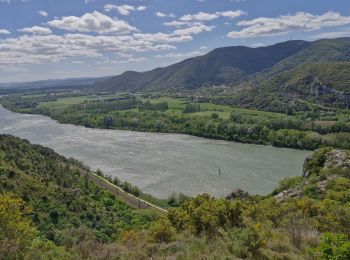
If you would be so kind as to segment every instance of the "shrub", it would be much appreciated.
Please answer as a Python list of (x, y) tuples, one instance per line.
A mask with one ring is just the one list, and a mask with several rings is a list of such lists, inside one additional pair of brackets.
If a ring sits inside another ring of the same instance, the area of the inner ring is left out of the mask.
[(168, 219), (164, 218), (161, 218), (151, 227), (149, 231), (149, 235), (151, 239), (153, 242), (168, 243), (173, 240), (175, 232), (175, 230), (172, 226)]
[(238, 227), (242, 225), (242, 216), (241, 203), (238, 201), (230, 201), (222, 199), (215, 199), (206, 193), (202, 195), (199, 195), (193, 199), (183, 204), (180, 208), (171, 210), (168, 215), (170, 221), (177, 230), (186, 230), (196, 235), (203, 233), (212, 237), (216, 235), (220, 229), (225, 229), (233, 227)]
[(324, 259), (337, 260), (346, 260), (350, 259), (350, 241), (348, 238), (345, 234), (338, 234), (326, 233), (323, 237), (320, 245), (316, 250), (320, 257)]
[(219, 114), (215, 113), (214, 113), (210, 116), (214, 119), (218, 119), (219, 118)]

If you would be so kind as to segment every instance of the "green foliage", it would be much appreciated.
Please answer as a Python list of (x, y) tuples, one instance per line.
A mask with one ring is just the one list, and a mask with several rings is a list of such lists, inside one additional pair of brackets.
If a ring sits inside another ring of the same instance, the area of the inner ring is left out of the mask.
[(279, 186), (276, 190), (274, 190), (273, 194), (275, 194), (275, 195), (285, 190), (291, 189), (296, 187), (303, 183), (304, 181), (303, 177), (295, 176), (297, 177), (287, 177), (280, 181)]
[(347, 235), (343, 234), (338, 234), (326, 233), (323, 237), (321, 243), (317, 249), (316, 250), (316, 251), (322, 259), (337, 260), (345, 260), (350, 259), (350, 241)]
[(166, 102), (162, 102), (153, 104), (149, 101), (144, 102), (146, 103), (140, 102), (139, 106), (138, 104), (138, 108), (140, 111), (149, 110), (160, 111), (164, 111), (168, 110), (168, 103)]
[(234, 255), (239, 257), (242, 258), (253, 257), (258, 255), (259, 250), (263, 244), (257, 232), (254, 230), (250, 228), (244, 228), (242, 229), (233, 229), (232, 231), (228, 232), (228, 235), (227, 235), (231, 242), (231, 247), (230, 249)]
[(184, 203), (180, 208), (170, 210), (168, 217), (173, 226), (179, 231), (188, 231), (197, 235), (204, 233), (212, 237), (216, 235), (219, 231), (219, 229), (225, 229), (234, 227), (238, 227), (242, 225), (241, 206), (240, 201), (230, 201), (222, 199), (215, 199), (207, 194), (206, 194), (196, 196), (194, 199)]
[(331, 149), (330, 147), (326, 147), (326, 148), (319, 149), (315, 151), (311, 158), (308, 158), (305, 163), (304, 168), (305, 171), (309, 173), (309, 175), (319, 175), (321, 170), (323, 167), (326, 160), (326, 156), (327, 154)]
[(167, 218), (162, 218), (157, 221), (157, 222), (153, 224), (149, 231), (149, 235), (152, 241), (160, 243), (168, 243), (174, 239), (175, 231), (170, 222)]
[(183, 111), (183, 113), (192, 113), (199, 112), (201, 111), (200, 104), (196, 103), (188, 103)]
[[(157, 221), (147, 215), (140, 215), (122, 203), (116, 201), (114, 197), (86, 180), (79, 172), (83, 170), (78, 162), (66, 159), (56, 154), (52, 150), (9, 136), (0, 136), (0, 258), (11, 259), (134, 259), (178, 257), (186, 259), (227, 259), (237, 258), (258, 259), (349, 259), (350, 242), (348, 235), (350, 231), (350, 183), (349, 176), (345, 174), (340, 177), (340, 167), (325, 168), (325, 162), (331, 152), (329, 148), (318, 150), (308, 161), (310, 169), (316, 173), (306, 178), (288, 178), (282, 182), (277, 190), (281, 191), (292, 188), (300, 188), (303, 192), (301, 197), (294, 197), (278, 200), (271, 196), (250, 196), (243, 200), (216, 199), (207, 194), (199, 195), (192, 199), (180, 194), (171, 196), (166, 203), (179, 207), (170, 210), (168, 214)], [(102, 172), (98, 171), (99, 175), (113, 181), (119, 185), (125, 185), (118, 180), (103, 176)]]
[(14, 192), (32, 207), (32, 219), (41, 234), (58, 245), (61, 244), (59, 235), (63, 230), (84, 225), (90, 229), (95, 239), (99, 241), (112, 241), (119, 235), (121, 231), (132, 227), (147, 228), (153, 219), (146, 215), (139, 215), (123, 202), (115, 200), (114, 196), (84, 178), (83, 171), (79, 166), (48, 149), (10, 136), (0, 135), (0, 156), (0, 192)]
[[(119, 97), (124, 99), (122, 101), (117, 98), (95, 100), (85, 101), (79, 104), (69, 104), (62, 106), (39, 105), (33, 108), (22, 109), (16, 105), (19, 100), (26, 99), (31, 102), (35, 101), (35, 97), (26, 98), (18, 97), (12, 97), (8, 100), (1, 100), (5, 107), (19, 112), (40, 113), (51, 117), (62, 123), (71, 123), (96, 128), (116, 129), (187, 134), (208, 138), (258, 144), (270, 144), (280, 147), (287, 147), (312, 150), (320, 147), (329, 146), (341, 148), (350, 148), (350, 123), (345, 121), (350, 120), (345, 114), (327, 111), (318, 115), (305, 113), (291, 116), (257, 111), (246, 112), (226, 106), (219, 106), (208, 103), (181, 103), (183, 100), (167, 98), (149, 100), (145, 101), (141, 98), (133, 97)], [(328, 117), (317, 121), (323, 115)], [(314, 121), (310, 121), (310, 117), (314, 117)]]
[(0, 258), (4, 259), (9, 258), (13, 259), (22, 256), (29, 250), (31, 243), (35, 236), (35, 230), (32, 226), (32, 224), (28, 216), (31, 212), (31, 209), (26, 206), (24, 202), (13, 194), (9, 193), (0, 194)]

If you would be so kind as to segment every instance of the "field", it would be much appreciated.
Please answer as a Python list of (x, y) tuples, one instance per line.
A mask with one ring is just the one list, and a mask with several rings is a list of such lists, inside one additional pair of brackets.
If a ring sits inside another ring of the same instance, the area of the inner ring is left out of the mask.
[[(205, 116), (210, 117), (213, 113), (217, 113), (219, 116), (219, 118), (225, 119), (229, 119), (231, 113), (235, 112), (240, 113), (244, 115), (257, 116), (263, 116), (271, 118), (281, 117), (286, 116), (283, 114), (256, 110), (252, 109), (238, 108), (228, 106), (212, 104), (213, 103), (200, 103), (201, 112), (186, 114), (187, 117), (200, 116)], [(92, 96), (88, 96), (68, 97), (60, 98), (56, 101), (44, 102), (39, 103), (38, 108), (62, 109), (72, 105), (80, 104), (86, 101), (101, 101), (109, 99), (118, 97), (118, 95), (112, 95), (98, 96), (94, 95)], [(186, 106), (187, 100), (182, 98), (164, 97), (159, 98), (139, 98), (143, 103), (148, 101), (154, 104), (162, 102), (167, 102), (169, 107), (166, 113), (174, 114), (184, 114), (182, 113)], [(123, 111), (125, 112), (130, 111), (135, 111), (138, 109), (132, 109), (128, 110)]]

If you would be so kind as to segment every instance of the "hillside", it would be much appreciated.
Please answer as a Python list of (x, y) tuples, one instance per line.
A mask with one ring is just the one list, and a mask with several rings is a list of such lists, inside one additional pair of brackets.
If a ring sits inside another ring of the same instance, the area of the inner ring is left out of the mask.
[(0, 259), (207, 259), (332, 259), (347, 260), (350, 256), (350, 206), (350, 151), (328, 148), (319, 149), (305, 161), (303, 176), (288, 178), (281, 181), (280, 185), (270, 196), (251, 196), (237, 189), (225, 199), (216, 199), (207, 194), (200, 195), (183, 203), (155, 222), (150, 216), (141, 215), (79, 175), (79, 164), (56, 154), (51, 150), (11, 136), (0, 134)]
[[(72, 247), (76, 243), (86, 243), (79, 245), (88, 250), (91, 246), (113, 241), (125, 230), (136, 227), (140, 229), (146, 228), (152, 221), (152, 217), (139, 214), (124, 203), (115, 199), (113, 195), (100, 188), (80, 174), (81, 167), (79, 163), (67, 159), (57, 154), (50, 149), (37, 145), (32, 145), (27, 141), (5, 135), (0, 135), (0, 195), (9, 200), (20, 204), (24, 213), (24, 206), (28, 211), (24, 216), (29, 217), (28, 221), (34, 223), (24, 230), (19, 231), (34, 237), (38, 240), (36, 245), (25, 241), (25, 245), (17, 244), (22, 241), (21, 234), (14, 233), (9, 242), (4, 236), (4, 232), (16, 231), (13, 227), (7, 230), (3, 229), (5, 214), (3, 200), (0, 204), (0, 259), (16, 259), (21, 258), (21, 252), (30, 251), (31, 246), (35, 247), (43, 243), (38, 249), (43, 256), (46, 249), (64, 246)], [(40, 259), (33, 256), (26, 259)]]
[(129, 72), (95, 84), (92, 87), (94, 91), (103, 92), (128, 91), (160, 91), (171, 92), (183, 89), (192, 91), (202, 87), (207, 88), (211, 86), (224, 84), (231, 87), (231, 91), (224, 91), (221, 103), (225, 98), (225, 103), (241, 106), (281, 112), (285, 112), (289, 108), (293, 110), (305, 110), (305, 104), (300, 105), (300, 100), (320, 105), (342, 108), (350, 107), (350, 87), (349, 83), (350, 59), (350, 38), (339, 38), (330, 40), (320, 40), (312, 42), (298, 41), (290, 41), (260, 48), (250, 48), (241, 46), (220, 48), (212, 51), (205, 55), (189, 59), (165, 68), (159, 68), (146, 72)]
[(304, 49), (279, 62), (271, 68), (261, 73), (256, 74), (252, 79), (245, 83), (248, 87), (244, 88), (241, 92), (234, 96), (229, 97), (230, 103), (235, 105), (254, 108), (281, 112), (289, 110), (298, 111), (312, 110), (312, 106), (307, 103), (339, 108), (350, 108), (350, 87), (349, 83), (350, 67), (350, 38), (338, 38), (340, 39), (314, 41), (311, 45)]
[(282, 60), (309, 46), (310, 43), (303, 41), (290, 41), (266, 47), (252, 48), (242, 46), (219, 48), (212, 51), (205, 55), (185, 60), (179, 63), (163, 68), (159, 68), (143, 73), (130, 71), (102, 82), (97, 83), (93, 86), (94, 90), (102, 92), (115, 91), (139, 91), (158, 90), (195, 89), (207, 84), (236, 84), (250, 75), (271, 67)]

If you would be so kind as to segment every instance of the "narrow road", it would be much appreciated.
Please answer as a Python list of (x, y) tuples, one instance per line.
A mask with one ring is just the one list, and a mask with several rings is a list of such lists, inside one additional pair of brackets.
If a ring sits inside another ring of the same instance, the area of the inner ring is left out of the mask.
[(139, 198), (131, 194), (126, 192), (119, 187), (111, 183), (107, 180), (91, 172), (88, 172), (80, 168), (78, 168), (79, 172), (84, 176), (86, 176), (89, 180), (93, 182), (100, 187), (108, 191), (124, 201), (136, 209), (149, 209), (151, 208), (162, 214), (164, 214), (168, 212), (168, 211), (164, 209), (146, 201)]

